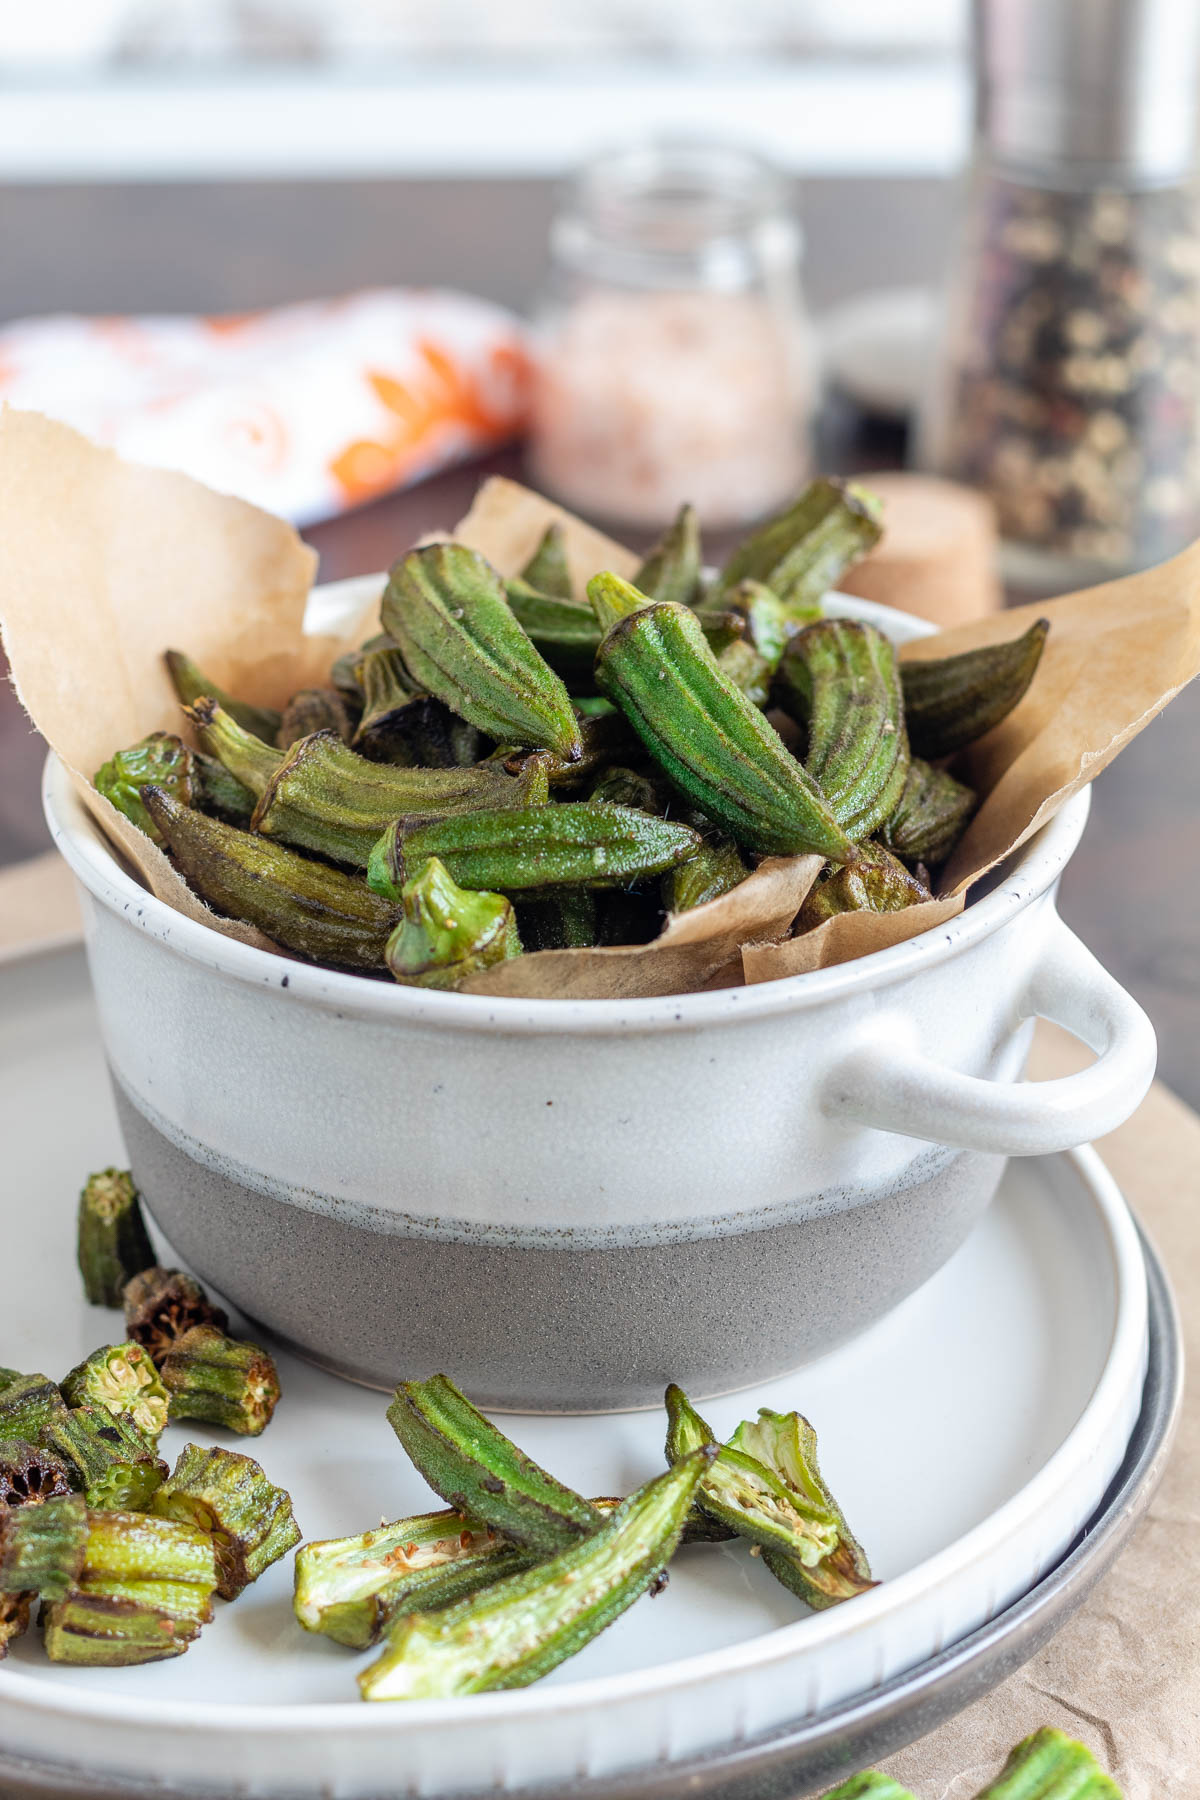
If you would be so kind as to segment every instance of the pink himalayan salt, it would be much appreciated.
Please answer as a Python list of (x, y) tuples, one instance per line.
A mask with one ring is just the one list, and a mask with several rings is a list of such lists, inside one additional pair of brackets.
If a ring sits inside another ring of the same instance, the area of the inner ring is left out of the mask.
[(793, 495), (805, 472), (799, 343), (765, 299), (705, 292), (601, 293), (589, 293), (565, 311), (543, 348), (534, 387), (532, 459), (537, 481), (581, 511), (632, 524), (659, 527), (687, 500), (695, 505), (704, 524), (713, 528), (737, 525), (765, 513)]

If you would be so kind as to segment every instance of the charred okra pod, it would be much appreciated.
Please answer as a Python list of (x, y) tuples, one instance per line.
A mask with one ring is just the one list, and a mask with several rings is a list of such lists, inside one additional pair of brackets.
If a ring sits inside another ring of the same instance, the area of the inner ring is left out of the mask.
[(82, 1570), (68, 1593), (44, 1610), (45, 1648), (51, 1661), (87, 1666), (127, 1666), (181, 1654), (211, 1619), (216, 1567), (212, 1541), (205, 1533), (174, 1521), (127, 1512), (94, 1512), (88, 1515)]
[(354, 722), (343, 695), (335, 688), (313, 688), (301, 689), (292, 696), (283, 712), (275, 741), (279, 750), (286, 750), (299, 739), (318, 731), (332, 730), (344, 742), (350, 742), (354, 734)]
[(1019, 638), (947, 658), (907, 661), (900, 666), (909, 736), (914, 753), (930, 760), (943, 757), (984, 735), (1007, 716), (1025, 694), (1038, 667), (1050, 627), (1049, 619), (1038, 620)]
[(46, 1424), (40, 1441), (64, 1460), (70, 1468), (73, 1486), (85, 1496), (88, 1506), (98, 1510), (144, 1511), (167, 1475), (167, 1465), (156, 1457), (154, 1445), (124, 1417), (115, 1416), (99, 1406), (85, 1402)]
[(471, 975), (523, 952), (512, 904), (503, 894), (467, 890), (456, 885), (437, 856), (428, 858), (404, 884), (400, 894), (405, 914), (387, 942), (384, 959), (397, 982), (452, 991)]
[(933, 767), (922, 758), (914, 756), (911, 760), (904, 788), (894, 811), (878, 831), (879, 842), (894, 854), (910, 861), (919, 860), (935, 866), (946, 860), (961, 835), (977, 804), (977, 795), (973, 789), (958, 781), (945, 770)]
[(868, 1771), (851, 1778), (826, 1794), (822, 1800), (916, 1800), (911, 1792), (887, 1776), (873, 1771)]
[(73, 1493), (71, 1469), (64, 1459), (45, 1447), (18, 1439), (0, 1441), (0, 1508), (36, 1505), (52, 1497)]
[(284, 948), (304, 958), (350, 968), (381, 969), (384, 947), (398, 916), (397, 909), (372, 892), (364, 881), (188, 808), (176, 807), (161, 790), (146, 788), (146, 800), (188, 885), (214, 910), (253, 924)]
[(999, 1776), (976, 1796), (976, 1800), (1121, 1800), (1121, 1791), (1115, 1781), (1101, 1770), (1089, 1749), (1054, 1728), (1042, 1728), (1013, 1748)]
[(540, 1468), (476, 1409), (446, 1376), (440, 1374), (422, 1382), (405, 1382), (398, 1387), (386, 1416), (406, 1452), (430, 1486), (458, 1511), (493, 1527), (514, 1543), (549, 1554), (596, 1529), (601, 1516), (588, 1501)]
[(139, 1197), (130, 1172), (109, 1168), (90, 1176), (80, 1195), (77, 1220), (77, 1255), (87, 1300), (94, 1305), (120, 1307), (126, 1282), (156, 1261), (141, 1211)]
[(461, 545), (442, 543), (415, 550), (393, 568), (381, 604), (381, 624), (397, 641), (406, 666), (418, 684), (497, 742), (546, 747), (570, 762), (578, 759), (582, 749), (577, 722), (565, 686), (540, 655), (512, 613), (500, 577), (482, 557)]
[(673, 523), (648, 555), (634, 575), (632, 585), (651, 600), (671, 602), (691, 607), (699, 600), (702, 560), (698, 519), (694, 508), (686, 503), (680, 509)]
[(222, 1331), (228, 1326), (228, 1315), (221, 1309), (213, 1306), (199, 1283), (182, 1271), (155, 1266), (143, 1271), (126, 1285), (123, 1296), (126, 1326), (129, 1337), (146, 1348), (157, 1366), (182, 1335), (197, 1325), (211, 1325)]
[(676, 913), (687, 911), (718, 897), (738, 886), (750, 873), (736, 846), (726, 838), (703, 844), (694, 857), (671, 872), (664, 880), (664, 899), (669, 911)]
[(764, 852), (821, 854), (837, 862), (853, 857), (853, 846), (835, 819), (816, 782), (789, 751), (762, 713), (722, 672), (708, 648), (695, 614), (671, 603), (648, 603), (637, 591), (611, 574), (600, 574), (588, 586), (600, 622), (609, 627), (597, 655), (597, 681), (603, 691), (618, 704), (657, 764), (678, 789), (747, 848)]
[(864, 859), (854, 864), (829, 869), (817, 881), (805, 899), (796, 926), (798, 933), (810, 930), (841, 913), (864, 911), (880, 913), (902, 910), (932, 899), (930, 891), (893, 856), (876, 843), (864, 846)]
[(580, 1650), (660, 1579), (678, 1544), (698, 1484), (715, 1451), (707, 1445), (637, 1491), (587, 1537), (535, 1567), (509, 1577), (439, 1612), (410, 1614), (396, 1625), (384, 1655), (359, 1677), (361, 1692), (368, 1701), (446, 1697), (528, 1685)]
[(40, 1441), (42, 1433), (49, 1424), (65, 1415), (67, 1407), (59, 1388), (42, 1373), (26, 1375), (13, 1375), (0, 1390), (0, 1442), (19, 1440), (32, 1443)]
[(51, 1497), (39, 1504), (0, 1509), (0, 1593), (33, 1593), (49, 1600), (59, 1599), (71, 1589), (83, 1568), (87, 1528), (87, 1511), (84, 1501), (75, 1495)]
[(178, 697), (185, 707), (189, 707), (202, 697), (206, 697), (232, 716), (237, 723), (267, 744), (274, 744), (281, 724), (281, 715), (278, 711), (237, 700), (204, 675), (194, 662), (180, 651), (167, 650), (165, 660)]
[(864, 487), (830, 478), (821, 478), (811, 483), (791, 506), (747, 537), (734, 551), (708, 597), (708, 605), (720, 600), (748, 578), (767, 586), (787, 607), (812, 606), (835, 585), (840, 577), (876, 544), (882, 532), (882, 503)]
[(572, 593), (563, 526), (554, 520), (547, 527), (532, 556), (521, 571), (521, 579), (545, 595), (569, 599)]
[(757, 1421), (742, 1421), (730, 1440), (730, 1448), (750, 1456), (781, 1481), (797, 1507), (823, 1511), (836, 1526), (836, 1548), (815, 1562), (796, 1551), (764, 1546), (763, 1560), (775, 1576), (814, 1609), (821, 1610), (862, 1593), (874, 1585), (865, 1552), (849, 1530), (844, 1515), (822, 1477), (818, 1464), (816, 1431), (803, 1416), (795, 1412), (784, 1414), (760, 1407)]
[(235, 1340), (213, 1325), (200, 1323), (178, 1337), (160, 1361), (162, 1384), (168, 1395), (171, 1420), (199, 1420), (246, 1435), (260, 1435), (272, 1417), (281, 1392), (275, 1365), (269, 1354), (253, 1343)]
[(430, 858), (439, 858), (455, 882), (466, 888), (508, 893), (567, 887), (612, 888), (661, 873), (695, 854), (701, 839), (691, 828), (629, 808), (601, 803), (582, 802), (464, 814), (433, 823), (400, 821), (389, 828), (372, 854), (367, 881), (381, 896), (401, 893), (410, 873)]
[(305, 1544), (297, 1551), (294, 1567), (294, 1613), (301, 1626), (357, 1650), (379, 1642), (398, 1618), (410, 1612), (435, 1610), (538, 1562), (540, 1553), (517, 1548), (489, 1527), (471, 1523), (452, 1510), (403, 1519), (357, 1536)]
[(169, 1480), (155, 1495), (153, 1510), (158, 1517), (177, 1521), (210, 1537), (216, 1560), (216, 1589), (223, 1599), (232, 1600), (302, 1538), (288, 1493), (270, 1482), (258, 1462), (240, 1453), (190, 1444), (183, 1449)]
[(157, 842), (162, 841), (141, 800), (141, 787), (152, 783), (168, 791), (181, 805), (195, 804), (198, 789), (193, 754), (179, 737), (162, 732), (155, 732), (129, 748), (118, 752), (95, 773), (93, 786), (133, 824)]
[(836, 819), (857, 843), (866, 838), (893, 812), (903, 793), (910, 757), (894, 646), (872, 626), (832, 617), (810, 625), (789, 640), (779, 668), (781, 703), (808, 732), (804, 766), (822, 790)]
[(60, 1386), (64, 1398), (72, 1408), (89, 1402), (115, 1416), (127, 1418), (151, 1443), (156, 1443), (168, 1421), (168, 1396), (149, 1351), (144, 1345), (131, 1340), (122, 1344), (104, 1346), (94, 1352), (66, 1376)]
[(34, 1596), (28, 1592), (14, 1594), (0, 1593), (0, 1662), (7, 1656), (9, 1645), (23, 1634), (29, 1627)]

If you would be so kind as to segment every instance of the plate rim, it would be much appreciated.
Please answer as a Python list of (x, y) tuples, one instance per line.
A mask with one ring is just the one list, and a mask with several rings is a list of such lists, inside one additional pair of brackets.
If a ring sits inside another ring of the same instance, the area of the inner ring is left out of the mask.
[(0, 1672), (0, 1725), (10, 1704), (50, 1722), (64, 1715), (74, 1722), (216, 1731), (247, 1743), (264, 1741), (277, 1733), (313, 1737), (330, 1730), (349, 1730), (357, 1736), (396, 1734), (468, 1723), (526, 1725), (584, 1714), (629, 1701), (668, 1696), (709, 1680), (750, 1676), (788, 1661), (796, 1648), (820, 1649), (823, 1641), (847, 1639), (873, 1629), (972, 1564), (998, 1542), (1028, 1528), (1079, 1465), (1081, 1443), (1098, 1441), (1112, 1425), (1115, 1397), (1126, 1394), (1145, 1368), (1148, 1310), (1146, 1264), (1137, 1227), (1118, 1184), (1092, 1147), (1057, 1153), (1082, 1183), (1104, 1232), (1114, 1271), (1115, 1317), (1103, 1369), (1080, 1416), (1057, 1449), (1027, 1483), (985, 1519), (931, 1557), (854, 1601), (853, 1606), (802, 1617), (737, 1644), (627, 1673), (597, 1676), (556, 1686), (371, 1707), (357, 1700), (247, 1705), (224, 1701), (181, 1701), (126, 1697), (106, 1690), (93, 1696), (8, 1666)]

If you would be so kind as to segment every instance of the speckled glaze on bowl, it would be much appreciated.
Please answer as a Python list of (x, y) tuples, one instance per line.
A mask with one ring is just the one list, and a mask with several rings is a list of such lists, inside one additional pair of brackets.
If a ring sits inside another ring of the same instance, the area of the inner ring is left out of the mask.
[[(772, 1377), (824, 1352), (879, 1318), (944, 1264), (991, 1199), (1007, 1156), (1070, 1148), (1114, 1127), (1134, 1110), (1152, 1079), (1156, 1046), (1147, 1018), (1056, 916), (1055, 887), (1087, 819), (1088, 795), (1076, 797), (956, 921), (844, 966), (753, 987), (638, 1001), (526, 1001), (409, 990), (306, 966), (231, 941), (159, 903), (121, 869), (52, 757), (44, 786), (49, 825), (81, 885), (89, 963), (130, 1162), (156, 1220), (196, 1271), (305, 1356), (372, 1386), (445, 1368), (482, 1404), (522, 1410), (606, 1410), (657, 1404), (670, 1378), (702, 1397)], [(1084, 1073), (1038, 1085), (1020, 1083), (1034, 1017), (1058, 1020), (1098, 1052)], [(843, 608), (910, 637), (921, 625), (860, 601)], [(372, 583), (340, 584), (349, 605)]]

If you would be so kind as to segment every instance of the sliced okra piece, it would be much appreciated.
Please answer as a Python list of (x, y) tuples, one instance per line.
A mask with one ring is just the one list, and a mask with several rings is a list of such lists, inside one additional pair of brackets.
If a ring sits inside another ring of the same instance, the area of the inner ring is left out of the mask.
[(51, 1600), (63, 1597), (74, 1585), (83, 1566), (87, 1529), (87, 1507), (78, 1495), (54, 1496), (36, 1504), (0, 1509), (0, 1592), (16, 1594), (30, 1592)]
[(92, 785), (128, 820), (156, 842), (161, 842), (160, 834), (141, 801), (141, 788), (149, 783), (160, 786), (181, 804), (195, 805), (198, 788), (193, 753), (178, 736), (156, 731), (129, 748), (118, 752), (96, 772)]
[(585, 1498), (557, 1481), (500, 1432), (443, 1374), (421, 1381), (400, 1384), (386, 1415), (407, 1454), (432, 1488), (456, 1510), (493, 1527), (514, 1543), (549, 1554), (596, 1529), (601, 1515)]
[(272, 1417), (280, 1395), (280, 1386), (274, 1361), (268, 1353), (253, 1343), (232, 1339), (216, 1326), (205, 1324), (194, 1326), (177, 1338), (160, 1362), (162, 1384), (169, 1398), (171, 1420), (197, 1420), (245, 1435), (260, 1435)]
[(46, 1651), (51, 1661), (87, 1666), (126, 1666), (181, 1654), (212, 1618), (212, 1596), (217, 1583), (213, 1542), (205, 1533), (182, 1523), (133, 1512), (109, 1511), (88, 1514), (82, 1570), (68, 1594), (43, 1610)]
[(144, 1510), (167, 1475), (167, 1465), (156, 1457), (154, 1446), (126, 1417), (109, 1413), (104, 1407), (85, 1402), (47, 1423), (39, 1440), (67, 1462), (72, 1472), (73, 1484), (94, 1510)]
[(31, 1620), (32, 1606), (36, 1596), (27, 1591), (13, 1594), (0, 1593), (0, 1662), (7, 1656), (9, 1645), (27, 1631)]
[(38, 1504), (50, 1498), (73, 1493), (72, 1471), (67, 1462), (53, 1451), (41, 1445), (18, 1439), (0, 1440), (0, 1508)]
[(122, 1296), (128, 1337), (146, 1347), (157, 1366), (179, 1338), (197, 1325), (211, 1325), (223, 1331), (228, 1323), (227, 1313), (211, 1304), (199, 1283), (182, 1271), (155, 1265), (145, 1269), (127, 1283)]
[(383, 1656), (359, 1677), (361, 1692), (368, 1701), (447, 1697), (530, 1684), (584, 1647), (646, 1591), (657, 1587), (677, 1546), (699, 1482), (716, 1449), (706, 1446), (642, 1487), (585, 1538), (545, 1561), (438, 1612), (411, 1614), (397, 1622)]
[(1043, 1727), (1020, 1743), (1012, 1750), (1000, 1775), (976, 1796), (976, 1800), (1121, 1800), (1121, 1791), (1116, 1782), (1100, 1769), (1091, 1751), (1056, 1728)]
[(730, 1448), (750, 1457), (782, 1483), (797, 1509), (823, 1513), (834, 1522), (836, 1541), (834, 1549), (814, 1560), (802, 1550), (764, 1546), (763, 1561), (775, 1576), (814, 1609), (821, 1610), (851, 1598), (876, 1585), (865, 1552), (848, 1527), (845, 1516), (820, 1473), (816, 1433), (810, 1422), (797, 1412), (780, 1413), (761, 1407), (757, 1420), (741, 1422), (730, 1441)]
[(120, 1308), (126, 1283), (156, 1261), (142, 1212), (139, 1195), (129, 1171), (109, 1168), (90, 1175), (80, 1195), (77, 1219), (77, 1257), (87, 1300), (93, 1304)]
[(16, 1375), (0, 1393), (0, 1442), (14, 1440), (38, 1443), (46, 1426), (54, 1419), (65, 1415), (67, 1406), (59, 1388), (43, 1374)]
[(146, 1346), (131, 1340), (120, 1344), (103, 1346), (69, 1372), (60, 1385), (64, 1398), (73, 1408), (88, 1401), (114, 1415), (127, 1418), (152, 1443), (157, 1442), (168, 1420), (168, 1395)]
[(215, 1551), (217, 1592), (226, 1600), (233, 1600), (268, 1567), (302, 1539), (287, 1491), (271, 1483), (258, 1463), (247, 1455), (218, 1448), (205, 1448), (192, 1444), (184, 1448), (168, 1481), (155, 1495), (153, 1509), (158, 1517), (177, 1521), (209, 1536)]
[(189, 657), (175, 649), (165, 652), (167, 668), (179, 699), (185, 707), (192, 706), (199, 698), (206, 697), (219, 706), (247, 731), (268, 744), (274, 744), (281, 722), (281, 715), (277, 710), (257, 706), (234, 698), (207, 677)]

